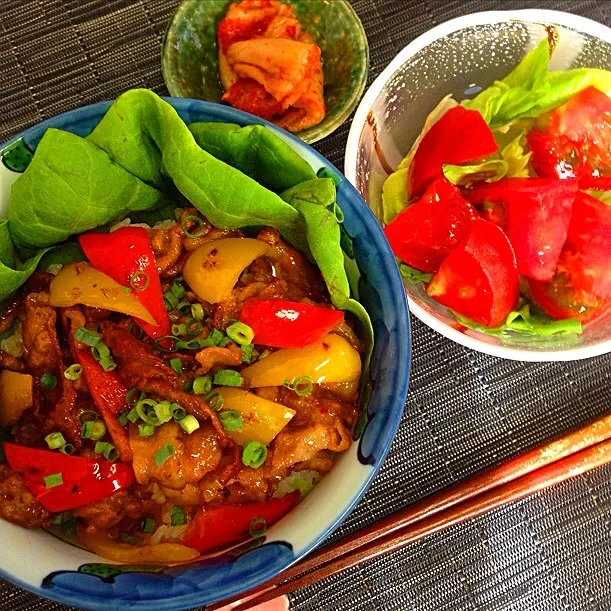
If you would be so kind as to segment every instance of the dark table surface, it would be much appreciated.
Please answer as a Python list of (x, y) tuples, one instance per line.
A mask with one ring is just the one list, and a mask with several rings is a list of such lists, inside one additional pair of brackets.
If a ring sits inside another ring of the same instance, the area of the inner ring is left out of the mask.
[[(516, 610), (611, 610), (611, 470), (608, 466), (427, 539), (408, 548), (298, 592), (291, 597), (291, 609), (300, 611), (339, 610), (437, 611), (444, 609)], [(611, 393), (608, 380), (611, 355), (574, 363), (530, 364), (499, 360), (457, 346), (413, 319), (413, 372), (403, 421), (385, 465), (363, 500), (333, 538), (340, 537), (453, 483), (609, 411)], [(166, 95), (160, 68), (159, 56), (164, 30), (178, 0), (0, 0), (0, 140), (59, 112), (114, 96), (131, 87), (147, 87)], [(442, 21), (471, 12), (494, 9), (547, 8), (569, 11), (611, 25), (611, 0), (520, 1), (516, 0), (353, 0), (353, 4), (367, 31), (371, 50), (370, 83), (406, 43)], [(67, 608), (41, 599), (0, 580), (0, 609), (54, 611)], [(341, 169), (349, 123), (315, 146)]]

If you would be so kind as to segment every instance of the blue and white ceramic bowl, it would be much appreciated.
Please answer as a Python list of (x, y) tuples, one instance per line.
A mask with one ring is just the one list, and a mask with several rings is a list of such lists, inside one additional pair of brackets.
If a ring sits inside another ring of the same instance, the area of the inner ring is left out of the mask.
[[(334, 173), (339, 178), (338, 202), (345, 215), (344, 226), (354, 241), (356, 259), (361, 271), (360, 299), (371, 315), (376, 341), (371, 367), (373, 390), (368, 405), (366, 426), (348, 452), (341, 456), (333, 470), (295, 510), (269, 530), (261, 547), (175, 567), (117, 565), (57, 538), (42, 530), (26, 530), (0, 520), (0, 539), (3, 543), (0, 558), (0, 576), (30, 591), (66, 604), (97, 610), (118, 609), (175, 610), (192, 608), (230, 597), (255, 586), (281, 572), (310, 551), (334, 531), (356, 505), (384, 460), (399, 424), (407, 390), (411, 356), (409, 319), (404, 290), (392, 253), (373, 214), (346, 179), (318, 153), (295, 137), (250, 115), (216, 104), (193, 100), (168, 98), (183, 120), (232, 122), (242, 125), (256, 123), (267, 124), (308, 161), (318, 173)], [(12, 182), (17, 178), (21, 166), (49, 126), (64, 129), (82, 136), (89, 134), (110, 106), (110, 102), (102, 102), (60, 115), (31, 128), (0, 148), (0, 218), (6, 216)]]

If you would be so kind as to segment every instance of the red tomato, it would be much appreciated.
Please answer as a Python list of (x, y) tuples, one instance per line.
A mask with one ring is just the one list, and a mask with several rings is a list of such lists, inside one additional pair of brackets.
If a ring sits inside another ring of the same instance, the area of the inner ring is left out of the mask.
[(429, 187), (421, 199), (400, 213), (384, 230), (386, 236), (396, 256), (409, 265), (425, 272), (435, 272), (442, 261), (466, 232), (471, 222), (477, 215), (468, 201), (463, 198), (459, 190), (442, 176), (436, 179)]
[[(580, 271), (584, 263), (580, 256), (575, 256), (569, 251), (565, 250), (562, 254), (556, 274), (551, 282), (542, 282), (528, 278), (528, 284), (532, 298), (543, 311), (550, 316), (557, 319), (577, 318), (583, 323), (589, 322), (604, 312), (608, 306), (603, 299), (578, 286), (581, 275)], [(578, 281), (574, 282), (577, 276)]]
[[(475, 189), (467, 196), (474, 205), (491, 203), (502, 204), (506, 213), (503, 226), (515, 251), (519, 273), (543, 281), (549, 281), (553, 278), (561, 251), (566, 240), (573, 204), (578, 187), (576, 180), (561, 180), (549, 178), (507, 178), (494, 183), (486, 184)], [(483, 215), (491, 220), (490, 215)]]
[(571, 276), (574, 285), (579, 289), (584, 290), (604, 299), (611, 298), (611, 206), (581, 191), (576, 197), (565, 249), (570, 252), (576, 264), (573, 268)]
[(561, 178), (588, 176), (611, 172), (611, 98), (594, 87), (588, 87), (573, 97), (564, 104), (538, 120), (537, 125), (526, 137), (532, 154), (531, 162), (538, 175), (545, 176), (555, 176)]
[(477, 323), (490, 327), (497, 327), (503, 324), (507, 316), (517, 305), (519, 296), (518, 275), (514, 252), (506, 236), (500, 228), (489, 222), (482, 219), (475, 219), (471, 224), (468, 234), (454, 249), (443, 262), (427, 288), (427, 293), (440, 303)]
[(417, 149), (411, 164), (409, 174), (409, 197), (414, 198), (422, 195), (431, 182), (442, 174), (442, 165), (447, 164), (462, 164), (482, 159), (492, 154), (498, 150), (493, 134), (483, 117), (478, 111), (465, 109), (461, 106), (457, 106), (447, 111), (431, 128), (423, 138)]

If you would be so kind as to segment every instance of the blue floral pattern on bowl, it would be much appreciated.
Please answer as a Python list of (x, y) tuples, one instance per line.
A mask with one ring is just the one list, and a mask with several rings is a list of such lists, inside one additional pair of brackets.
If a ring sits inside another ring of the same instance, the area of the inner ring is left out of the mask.
[[(334, 531), (358, 502), (385, 458), (401, 418), (409, 377), (411, 352), (409, 319), (403, 286), (392, 254), (376, 220), (355, 190), (336, 168), (315, 151), (295, 137), (264, 121), (224, 106), (196, 100), (166, 98), (185, 122), (210, 121), (267, 125), (303, 156), (320, 175), (333, 176), (337, 183), (339, 205), (344, 215), (344, 228), (352, 241), (355, 260), (361, 272), (358, 287), (359, 298), (371, 315), (376, 341), (370, 367), (371, 395), (358, 440), (307, 498), (286, 517), (269, 530), (260, 546), (249, 545), (233, 553), (174, 567), (111, 565), (88, 551), (69, 545), (43, 531), (27, 531), (0, 520), (0, 535), (5, 543), (0, 563), (0, 576), (26, 589), (63, 603), (90, 609), (135, 609), (178, 610), (208, 604), (256, 586), (285, 569), (313, 549)], [(46, 129), (50, 127), (68, 130), (80, 136), (88, 136), (112, 102), (102, 102), (60, 115), (32, 127), (0, 148), (0, 217), (6, 215), (11, 185), (29, 161), (29, 152), (34, 151)]]

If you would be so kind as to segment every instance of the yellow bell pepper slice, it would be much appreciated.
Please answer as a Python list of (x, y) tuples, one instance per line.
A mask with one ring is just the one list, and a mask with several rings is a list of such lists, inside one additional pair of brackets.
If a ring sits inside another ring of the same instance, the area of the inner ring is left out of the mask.
[(126, 543), (110, 540), (108, 533), (101, 531), (90, 533), (82, 526), (77, 526), (77, 533), (79, 540), (91, 551), (107, 559), (119, 562), (133, 564), (178, 563), (190, 561), (200, 556), (198, 551), (178, 543), (162, 543), (151, 545), (133, 545)]
[(298, 377), (309, 376), (314, 384), (348, 382), (358, 379), (361, 371), (361, 359), (359, 354), (346, 339), (335, 334), (329, 334), (320, 341), (303, 348), (282, 349), (274, 352), (268, 356), (241, 371), (246, 387), (282, 386), (286, 380), (292, 380)]
[(222, 410), (235, 410), (241, 414), (244, 425), (242, 429), (235, 431), (226, 431), (227, 435), (238, 445), (243, 446), (252, 441), (257, 441), (267, 446), (295, 415), (295, 411), (278, 403), (273, 402), (241, 389), (224, 387), (214, 390), (223, 397), (223, 403)]
[(260, 240), (248, 238), (223, 238), (206, 243), (194, 250), (187, 260), (183, 268), (183, 277), (195, 294), (201, 299), (210, 303), (218, 303), (229, 297), (235, 285), (244, 269), (257, 258), (266, 253), (268, 246)]
[(136, 317), (152, 325), (158, 326), (156, 322), (144, 305), (126, 288), (105, 274), (99, 271), (86, 262), (75, 262), (64, 266), (50, 283), (50, 305), (56, 307), (67, 307), (77, 304), (106, 309)]
[(33, 380), (31, 375), (5, 370), (0, 373), (0, 426), (12, 426), (17, 424), (24, 412), (33, 405)]

